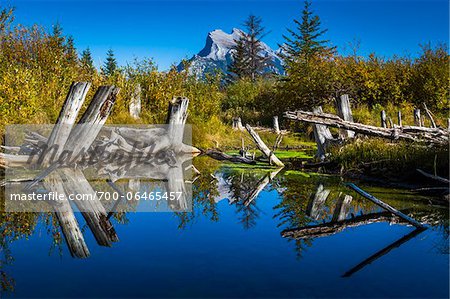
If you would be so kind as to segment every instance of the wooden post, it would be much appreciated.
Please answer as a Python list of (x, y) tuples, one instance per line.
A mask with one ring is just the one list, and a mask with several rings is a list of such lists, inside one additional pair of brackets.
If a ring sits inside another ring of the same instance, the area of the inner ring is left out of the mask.
[[(337, 113), (339, 117), (346, 121), (353, 122), (353, 118), (348, 94), (344, 94), (339, 97), (340, 98), (336, 100), (337, 106)], [(344, 139), (347, 138), (353, 138), (355, 134), (355, 132), (348, 130), (340, 129), (339, 132), (340, 137)]]
[(129, 108), (129, 112), (132, 118), (133, 117), (135, 119), (139, 119), (141, 111), (141, 88), (140, 84), (136, 84), (135, 88), (131, 97)]
[[(325, 160), (326, 149), (328, 145), (328, 142), (333, 139), (333, 137), (327, 126), (318, 124), (314, 124), (313, 127), (314, 135), (317, 146), (317, 154), (318, 159), (322, 161)], [(323, 112), (321, 107), (320, 106), (313, 109), (313, 112), (321, 114)]]
[(279, 124), (278, 120), (278, 116), (274, 116), (273, 119), (273, 127), (274, 131), (276, 134), (280, 134)]
[(414, 122), (415, 126), (421, 127), (422, 126), (421, 121), (420, 109), (414, 109)]
[(385, 110), (382, 110), (380, 114), (381, 125), (380, 126), (384, 128), (387, 128), (387, 125), (386, 121), (387, 119)]
[(401, 127), (402, 127), (402, 115), (400, 109), (397, 114), (398, 122), (398, 126)]
[(366, 192), (358, 187), (354, 184), (352, 183), (348, 183), (347, 186), (355, 191), (362, 196), (388, 211), (414, 225), (414, 226), (424, 228), (425, 226), (421, 224), (421, 223), (410, 217), (401, 212), (384, 202), (376, 198), (372, 195)]
[(257, 146), (265, 156), (269, 159), (269, 163), (272, 164), (272, 163), (280, 167), (284, 167), (284, 165), (275, 155), (265, 144), (260, 137), (253, 129), (250, 125), (246, 124), (246, 126), (245, 126), (247, 130), (254, 140)]

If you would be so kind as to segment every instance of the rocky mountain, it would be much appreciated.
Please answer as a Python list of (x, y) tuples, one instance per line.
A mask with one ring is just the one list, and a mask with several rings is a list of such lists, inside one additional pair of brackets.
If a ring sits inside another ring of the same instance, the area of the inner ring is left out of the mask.
[[(188, 72), (202, 78), (206, 73), (212, 73), (218, 70), (228, 74), (227, 70), (232, 61), (232, 48), (235, 44), (235, 40), (239, 39), (243, 32), (239, 29), (234, 28), (231, 34), (226, 33), (220, 29), (209, 32), (206, 39), (206, 43), (203, 49), (189, 60), (190, 66)], [(262, 44), (263, 49), (261, 54), (267, 57), (270, 57), (271, 65), (264, 71), (267, 73), (283, 74), (282, 62), (279, 56), (280, 50), (275, 51), (263, 42)], [(181, 62), (178, 66), (178, 71), (183, 71), (185, 66)]]

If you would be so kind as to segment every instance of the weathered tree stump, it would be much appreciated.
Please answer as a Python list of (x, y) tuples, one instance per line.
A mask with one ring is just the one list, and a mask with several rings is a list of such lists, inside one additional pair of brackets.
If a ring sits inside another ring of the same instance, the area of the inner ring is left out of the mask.
[(281, 132), (279, 127), (278, 116), (274, 116), (273, 119), (273, 127), (274, 131), (276, 134), (280, 134)]
[[(337, 113), (339, 117), (346, 121), (353, 122), (353, 118), (350, 103), (348, 94), (344, 94), (339, 97), (336, 101), (337, 105)], [(355, 132), (349, 130), (341, 129), (340, 128), (339, 133), (340, 137), (344, 139), (349, 138), (353, 138), (355, 134)]]
[(422, 127), (421, 117), (420, 110), (421, 109), (414, 109), (414, 122), (415, 126)]
[(385, 110), (382, 110), (380, 114), (380, 126), (383, 128), (387, 128), (387, 118)]
[(241, 118), (240, 117), (236, 117), (232, 119), (234, 120), (233, 121), (232, 128), (235, 130), (243, 131), (244, 129), (243, 125), (242, 124)]
[(131, 97), (129, 108), (129, 112), (132, 118), (133, 117), (135, 119), (139, 119), (141, 111), (141, 88), (140, 84), (136, 84), (135, 88)]
[[(326, 150), (330, 142), (334, 139), (330, 131), (326, 125), (318, 124), (314, 124), (313, 127), (314, 135), (317, 146), (317, 152), (316, 156), (320, 161), (324, 161), (326, 157)], [(320, 106), (313, 109), (313, 112), (318, 114), (322, 114), (323, 112), (321, 107)]]

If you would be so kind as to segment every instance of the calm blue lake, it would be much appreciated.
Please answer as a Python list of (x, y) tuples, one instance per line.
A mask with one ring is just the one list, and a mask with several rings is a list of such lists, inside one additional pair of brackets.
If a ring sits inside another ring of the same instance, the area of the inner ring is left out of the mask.
[[(216, 297), (222, 298), (237, 297), (327, 297), (339, 298), (384, 297), (449, 298), (448, 209), (440, 207), (430, 207), (426, 201), (403, 191), (365, 186), (372, 194), (427, 224), (428, 229), (411, 236), (414, 227), (400, 223), (377, 207), (342, 185), (339, 179), (299, 173), (294, 171), (284, 171), (265, 181), (268, 171), (220, 168), (213, 176), (203, 174), (194, 184), (194, 207), (192, 213), (127, 213), (112, 220), (120, 240), (110, 248), (98, 246), (83, 218), (77, 213), (91, 256), (83, 260), (71, 257), (63, 238), (58, 237), (58, 231), (48, 218), (40, 217), (31, 224), (23, 224), (22, 231), (12, 234), (4, 224), (2, 255), (2, 296), (6, 298), (71, 298)], [(312, 225), (324, 230), (313, 232), (307, 229)], [(265, 184), (255, 197), (254, 189)], [(286, 236), (286, 230), (295, 232), (293, 236)], [(336, 227), (326, 226), (329, 222), (338, 223)], [(11, 223), (10, 230), (20, 230)]]

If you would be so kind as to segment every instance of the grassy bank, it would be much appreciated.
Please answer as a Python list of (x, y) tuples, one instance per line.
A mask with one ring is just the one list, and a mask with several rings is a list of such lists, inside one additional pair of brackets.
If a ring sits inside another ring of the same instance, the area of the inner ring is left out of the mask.
[(370, 139), (358, 139), (348, 143), (343, 146), (337, 146), (330, 149), (330, 160), (334, 163), (340, 166), (341, 173), (349, 175), (363, 175), (390, 180), (411, 181), (417, 182), (424, 181), (424, 177), (419, 174), (415, 169), (420, 169), (426, 172), (444, 177), (449, 177), (449, 149), (447, 145), (433, 147), (403, 142), (390, 143), (385, 140), (374, 138)]

